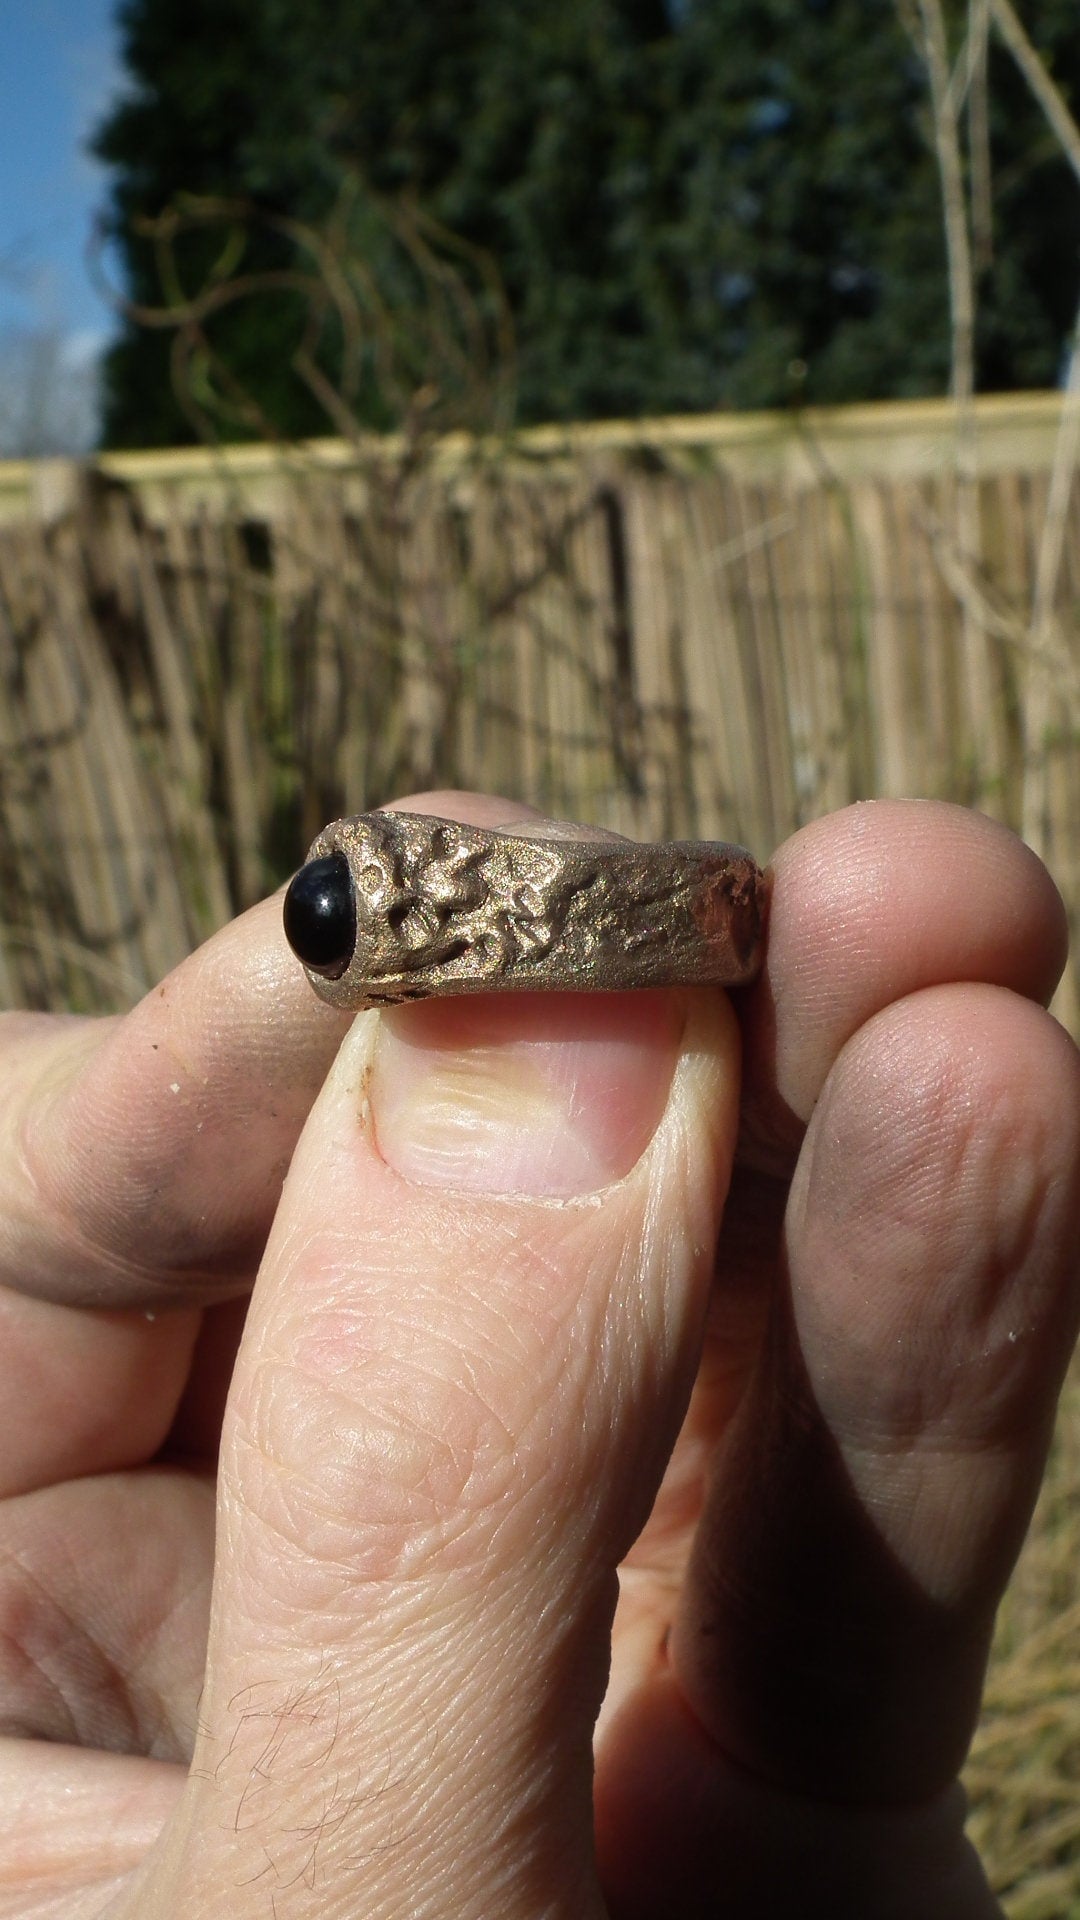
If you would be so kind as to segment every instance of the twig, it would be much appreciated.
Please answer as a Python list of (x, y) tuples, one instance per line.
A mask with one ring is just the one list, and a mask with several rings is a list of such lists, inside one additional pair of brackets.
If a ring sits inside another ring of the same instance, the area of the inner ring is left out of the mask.
[(989, 19), (987, 0), (970, 0), (968, 33), (970, 82), (967, 98), (970, 164), (972, 245), (976, 272), (982, 272), (992, 264), (993, 250), (992, 172), (989, 115), (988, 55)]
[(1074, 327), (1060, 424), (1040, 541), (1033, 598), (1031, 625), (1036, 642), (1043, 640), (1053, 621), (1057, 586), (1063, 557), (1068, 507), (1080, 444), (1080, 313), (1078, 309)]
[(917, 21), (909, 0), (901, 0), (901, 15), (923, 59), (930, 88), (934, 141), (940, 178), (949, 285), (952, 343), (951, 391), (957, 403), (962, 449), (958, 447), (958, 467), (970, 468), (970, 432), (964, 419), (974, 388), (974, 282), (956, 108), (953, 104), (945, 22), (940, 0), (919, 0)]
[[(959, 109), (951, 88), (946, 25), (941, 0), (918, 0), (918, 21), (913, 18), (912, 0), (899, 0), (902, 15), (923, 59), (929, 83), (945, 237), (951, 328), (951, 391), (955, 405), (956, 545), (967, 569), (977, 568), (981, 558), (981, 528), (977, 479), (977, 447), (973, 404), (974, 380), (975, 278), (969, 231), (959, 127)], [(995, 715), (988, 688), (985, 627), (976, 614), (969, 594), (961, 596), (964, 675), (967, 689), (968, 725), (972, 739), (982, 751), (993, 736)], [(968, 45), (975, 47), (974, 22)]]
[(1043, 110), (1074, 172), (1080, 177), (1080, 130), (1061, 92), (1025, 31), (1009, 0), (987, 0), (994, 24)]

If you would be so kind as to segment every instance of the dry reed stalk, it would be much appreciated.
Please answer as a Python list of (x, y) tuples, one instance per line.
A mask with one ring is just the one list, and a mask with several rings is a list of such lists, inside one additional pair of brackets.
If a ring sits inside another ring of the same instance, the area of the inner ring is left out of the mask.
[[(961, 804), (978, 805), (1000, 814), (1004, 788), (986, 773), (989, 759), (997, 776), (1006, 762), (1002, 753), (996, 750), (997, 728), (981, 736), (969, 724), (967, 661), (957, 620), (958, 604), (967, 607), (967, 617), (988, 636), (992, 630), (984, 601), (966, 593), (971, 574), (953, 562), (955, 551), (947, 533), (943, 535), (940, 510), (931, 485), (914, 485), (909, 496), (914, 548), (920, 559), (917, 572), (920, 638), (924, 653), (935, 662), (942, 730), (926, 791)], [(990, 673), (989, 645), (984, 655), (985, 671)]]
[[(840, 746), (841, 732), (838, 720), (843, 704), (841, 661), (843, 638), (835, 627), (827, 526), (828, 498), (808, 489), (797, 495), (790, 537), (784, 544), (784, 605), (787, 610), (782, 631), (788, 634), (792, 657), (789, 671), (794, 707), (791, 723), (794, 792), (800, 824), (833, 808), (832, 792), (848, 791)], [(800, 556), (809, 578), (800, 621)]]
[[(316, 778), (302, 795), (305, 839), (311, 837), (329, 812), (359, 811), (378, 787), (381, 755), (392, 746), (395, 714), (402, 731), (407, 722), (401, 701), (384, 699), (385, 662), (392, 654), (399, 675), (406, 671), (401, 645), (402, 613), (392, 594), (402, 557), (385, 525), (395, 480), (376, 468), (369, 475), (359, 511), (345, 510), (335, 492), (308, 482), (298, 491), (288, 533), (295, 564), (290, 651), (297, 679), (294, 694), (295, 713), (305, 717), (308, 728), (296, 770), (318, 769)], [(285, 714), (290, 731), (296, 721)]]
[(512, 588), (511, 561), (521, 509), (500, 484), (496, 461), (477, 462), (466, 487), (449, 491), (445, 530), (446, 564), (456, 583), (458, 637), (466, 694), (461, 720), (463, 762), (471, 785), (477, 783), (478, 770), (489, 767), (492, 790), (516, 798), (521, 790), (521, 733), (505, 607)]
[[(800, 825), (827, 809), (821, 803), (822, 770), (827, 763), (826, 739), (830, 701), (823, 705), (822, 694), (829, 685), (830, 651), (822, 617), (825, 589), (816, 541), (812, 537), (813, 517), (805, 497), (796, 501), (798, 511), (770, 545), (770, 565), (775, 580), (778, 611), (778, 638), (789, 695), (788, 733), (793, 787), (792, 805)], [(801, 586), (804, 590), (802, 619), (792, 617)], [(808, 539), (805, 561), (799, 554), (800, 535)]]
[(1046, 656), (1062, 652), (1071, 653), (1073, 664), (1080, 666), (1080, 658), (1068, 627), (1057, 616), (1058, 589), (1064, 557), (1066, 526), (1080, 445), (1080, 316), (1078, 312), (1066, 384), (1064, 405), (1039, 545), (1030, 617), (1030, 663), (1024, 708), (1025, 780), (1021, 829), (1027, 842), (1045, 858), (1050, 857), (1053, 813), (1050, 790), (1054, 779), (1049, 748), (1052, 729), (1071, 719), (1067, 705), (1063, 714), (1059, 680), (1050, 671)]
[(443, 506), (438, 495), (421, 504), (411, 488), (401, 488), (395, 476), (384, 474), (372, 517), (364, 532), (365, 550), (359, 578), (373, 605), (369, 640), (375, 650), (397, 651), (402, 666), (401, 702), (407, 749), (419, 786), (458, 785), (457, 676), (452, 633), (453, 622), (445, 590), (440, 593), (437, 522)]
[[(124, 713), (101, 661), (92, 624), (86, 620), (78, 568), (79, 551), (71, 522), (54, 528), (49, 544), (52, 566), (49, 586), (50, 626), (38, 650), (36, 685), (38, 726), (56, 729), (55, 747), (50, 755), (51, 810), (68, 866), (68, 886), (80, 940), (92, 951), (121, 934), (122, 962), (141, 972), (139, 885), (131, 886), (131, 850), (141, 846), (138, 838), (123, 839), (113, 797), (120, 799), (126, 783), (115, 775), (131, 748)], [(155, 849), (142, 840), (141, 859), (153, 863)], [(154, 883), (147, 875), (147, 893)]]
[[(838, 600), (834, 570), (833, 505), (826, 490), (805, 488), (796, 497), (796, 517), (786, 549), (786, 626), (797, 643), (800, 663), (796, 683), (807, 714), (804, 739), (793, 726), (794, 782), (800, 822), (831, 811), (852, 793), (850, 742), (846, 722), (848, 662), (853, 631), (849, 594), (842, 605)], [(805, 596), (801, 574), (804, 566), (809, 576)]]
[[(467, 525), (471, 545), (467, 560), (468, 623), (478, 645), (478, 700), (483, 712), (482, 730), (476, 737), (472, 765), (477, 768), (489, 767), (492, 790), (516, 798), (531, 791), (529, 776), (534, 742), (520, 707), (515, 566), (530, 565), (530, 516), (527, 495), (519, 485), (500, 484), (496, 463), (486, 461), (474, 476), (472, 510)], [(459, 514), (465, 511), (464, 503), (458, 503)]]
[(761, 530), (784, 520), (783, 503), (772, 490), (763, 485), (736, 496), (745, 546), (743, 560), (748, 628), (757, 658), (766, 741), (766, 795), (770, 812), (768, 845), (778, 844), (799, 818), (791, 734), (792, 701), (787, 679), (785, 650), (782, 639), (785, 619), (783, 606), (778, 597), (773, 567), (776, 540), (760, 538)]
[(501, 555), (494, 603), (514, 694), (514, 712), (520, 719), (517, 727), (519, 756), (516, 782), (505, 791), (541, 806), (547, 785), (546, 748), (541, 714), (542, 686), (540, 653), (533, 625), (527, 585), (543, 568), (542, 507), (533, 481), (522, 481), (514, 492), (496, 493), (492, 531)]
[(213, 570), (224, 576), (221, 585), (227, 592), (230, 585), (225, 555), (228, 534), (222, 529), (207, 527), (204, 537), (199, 519), (188, 525), (174, 513), (166, 518), (161, 533), (160, 561), (162, 585), (178, 646), (187, 664), (194, 710), (202, 716), (212, 714), (223, 695), (224, 660), (220, 637), (228, 629), (213, 626), (207, 619), (206, 572)]
[(598, 808), (602, 811), (613, 787), (609, 742), (604, 737), (600, 688), (593, 684), (589, 668), (600, 650), (593, 629), (597, 615), (588, 580), (603, 563), (604, 549), (587, 469), (570, 481), (546, 527), (548, 569), (535, 594), (544, 686), (544, 712), (551, 779), (551, 806), (561, 817)]
[(558, 536), (558, 572), (563, 592), (563, 617), (558, 648), (548, 664), (550, 712), (564, 714), (559, 773), (561, 811), (572, 814), (575, 810), (617, 831), (626, 825), (619, 750), (623, 725), (613, 671), (614, 628), (617, 616), (612, 576), (609, 531), (620, 510), (609, 476), (589, 457), (582, 465), (580, 492), (572, 496), (566, 523)]
[[(777, 640), (788, 697), (787, 727), (792, 786), (792, 808), (800, 826), (817, 810), (822, 768), (825, 764), (824, 717), (820, 696), (830, 663), (821, 614), (824, 590), (816, 544), (809, 536), (813, 524), (805, 498), (795, 498), (790, 511), (774, 514), (767, 550), (777, 612)], [(802, 618), (792, 618), (802, 587)], [(798, 546), (800, 535), (807, 539), (805, 557), (800, 560)]]
[[(775, 813), (769, 789), (775, 748), (770, 729), (767, 687), (769, 672), (768, 650), (772, 643), (768, 609), (755, 607), (748, 571), (750, 553), (759, 546), (762, 515), (744, 489), (727, 478), (704, 492), (696, 513), (685, 481), (671, 497), (666, 526), (668, 567), (677, 575), (682, 546), (696, 570), (696, 592), (684, 625), (685, 678), (695, 739), (702, 740), (696, 767), (698, 791), (707, 801), (710, 814), (736, 800), (742, 817), (735, 837), (757, 848), (771, 849), (776, 844)], [(717, 625), (718, 646), (701, 647), (713, 604), (722, 610)], [(714, 772), (709, 764), (717, 737), (723, 741), (723, 759)], [(689, 505), (690, 541), (678, 531)]]
[(819, 499), (820, 567), (826, 585), (829, 644), (835, 667), (832, 683), (836, 694), (824, 723), (831, 768), (827, 778), (834, 805), (872, 793), (872, 770), (875, 753), (868, 676), (869, 634), (871, 615), (870, 586), (865, 560), (858, 538), (850, 490), (827, 479), (814, 495)]
[(49, 940), (64, 928), (56, 913), (58, 849), (41, 811), (42, 785), (37, 768), (50, 736), (38, 735), (32, 690), (33, 659), (46, 630), (45, 582), (47, 561), (44, 530), (34, 525), (23, 539), (6, 538), (0, 546), (0, 602), (4, 616), (0, 632), (0, 756), (2, 775), (5, 882), (5, 946), (8, 968), (16, 973), (23, 989), (13, 1005), (48, 1006), (51, 994), (62, 995), (67, 982), (61, 953)]
[(35, 635), (23, 657), (22, 692), (9, 723), (20, 728), (32, 806), (25, 812), (9, 778), (5, 812), (15, 838), (17, 867), (30, 869), (17, 887), (16, 940), (36, 949), (39, 986), (35, 998), (87, 1007), (104, 1004), (128, 1002), (164, 971), (176, 953), (171, 937), (190, 945), (191, 930), (163, 842), (146, 831), (155, 814), (133, 748), (129, 716), (82, 591), (78, 531), (69, 524), (42, 536), (27, 554), (34, 566), (36, 593), (22, 594), (23, 617)]
[[(273, 612), (275, 627), (275, 651), (280, 653), (281, 705), (284, 740), (281, 749), (295, 767), (298, 859), (327, 817), (326, 803), (334, 798), (335, 715), (340, 713), (339, 675), (336, 669), (334, 636), (319, 616), (319, 575), (310, 558), (312, 532), (307, 489), (298, 486), (289, 497), (287, 509), (274, 524)], [(278, 806), (286, 807), (289, 797), (274, 780)]]
[[(741, 784), (731, 758), (743, 748), (736, 726), (745, 691), (738, 667), (735, 623), (712, 571), (713, 553), (726, 534), (715, 522), (716, 493), (708, 481), (697, 496), (677, 471), (670, 471), (655, 485), (646, 546), (660, 587), (659, 606), (662, 636), (659, 660), (666, 669), (668, 690), (660, 696), (678, 720), (671, 740), (667, 787), (675, 806), (681, 837), (709, 836), (715, 829), (721, 837), (750, 840), (758, 822), (734, 817), (730, 798), (735, 790), (750, 800), (752, 789), (749, 766)], [(713, 827), (721, 818), (727, 822), (723, 830)], [(750, 844), (763, 845), (763, 835)]]
[(628, 597), (631, 610), (634, 685), (643, 722), (641, 748), (641, 776), (645, 788), (647, 812), (654, 833), (661, 838), (692, 837), (694, 817), (691, 754), (684, 691), (672, 669), (669, 647), (670, 635), (661, 573), (654, 560), (651, 542), (655, 480), (646, 478), (636, 463), (623, 471), (620, 492), (627, 555)]
[[(721, 474), (706, 477), (698, 487), (684, 480), (665, 483), (656, 520), (663, 533), (665, 570), (672, 613), (672, 659), (677, 663), (689, 737), (693, 744), (693, 772), (698, 832), (726, 835), (763, 854), (776, 846), (775, 813), (767, 788), (773, 748), (766, 731), (765, 699), (753, 612), (748, 603), (745, 561), (748, 540), (753, 546), (759, 528), (742, 513), (738, 487)], [(687, 599), (682, 580), (693, 571), (693, 598)]]
[(510, 565), (510, 622), (514, 643), (513, 657), (522, 727), (522, 775), (524, 795), (542, 806), (551, 790), (551, 747), (546, 704), (545, 650), (539, 587), (550, 565), (548, 523), (553, 511), (561, 516), (564, 505), (561, 475), (556, 481), (557, 501), (554, 507), (531, 475), (508, 498), (502, 529)]
[(232, 891), (237, 906), (248, 907), (264, 896), (270, 883), (264, 852), (264, 822), (270, 817), (271, 801), (268, 756), (269, 716), (267, 710), (264, 649), (261, 643), (266, 602), (259, 593), (238, 528), (224, 529), (222, 564), (229, 580), (233, 617), (228, 654), (219, 658), (216, 695), (219, 717), (218, 753), (223, 800), (230, 823), (228, 846), (232, 870)]
[[(1018, 635), (1022, 631), (1035, 563), (1035, 525), (1030, 503), (1032, 490), (1025, 475), (1001, 474), (988, 492), (985, 514), (988, 586), (997, 605)], [(1005, 816), (1014, 826), (1022, 823), (1024, 810), (1025, 756), (1023, 736), (1023, 716), (1030, 678), (1030, 654), (1018, 639), (1012, 642), (1003, 635), (999, 649), (1002, 706), (1010, 742), (1006, 783)]]
[(532, 583), (545, 568), (541, 502), (531, 481), (518, 474), (502, 474), (493, 466), (483, 468), (477, 481), (477, 510), (465, 523), (471, 544), (471, 596), (475, 618), (486, 635), (492, 728), (500, 775), (496, 791), (540, 805), (550, 782), (542, 708), (544, 685), (532, 619)]
[(658, 816), (657, 770), (649, 742), (654, 729), (643, 702), (638, 659), (637, 605), (630, 543), (629, 488), (632, 480), (630, 456), (606, 456), (591, 461), (596, 502), (594, 536), (588, 550), (595, 566), (586, 583), (594, 607), (590, 630), (594, 644), (588, 663), (593, 709), (593, 731), (604, 744), (610, 790), (609, 824), (632, 837), (650, 838)]
[(962, 668), (957, 641), (955, 616), (943, 595), (941, 580), (918, 522), (919, 493), (916, 485), (906, 482), (885, 505), (886, 536), (892, 543), (896, 576), (905, 582), (905, 590), (897, 603), (900, 653), (908, 662), (907, 698), (911, 738), (911, 792), (931, 796), (940, 789), (942, 767), (952, 760), (947, 743), (956, 736)]
[(518, 782), (519, 746), (509, 641), (505, 611), (510, 585), (510, 558), (502, 530), (507, 524), (508, 507), (494, 461), (477, 458), (460, 478), (444, 488), (443, 567), (453, 586), (458, 649), (465, 693), (459, 731), (463, 765), (472, 781), (473, 769), (489, 764), (493, 790), (517, 797), (507, 781)]
[[(143, 986), (136, 913), (130, 895), (117, 875), (123, 861), (111, 801), (112, 772), (121, 761), (128, 740), (124, 718), (100, 661), (92, 658), (94, 633), (86, 632), (78, 595), (78, 578), (70, 568), (70, 546), (56, 529), (48, 538), (44, 622), (28, 665), (26, 681), (27, 717), (31, 736), (48, 744), (46, 783), (48, 815), (65, 881), (70, 937), (92, 954), (112, 939), (116, 963)], [(142, 843), (141, 859), (153, 863), (155, 848)], [(79, 648), (83, 635), (91, 645)]]
[(1064, 549), (1066, 520), (1073, 491), (1077, 454), (1080, 449), (1080, 335), (1070, 360), (1066, 411), (1051, 480), (1040, 545), (1030, 623), (1031, 649), (1027, 693), (1023, 708), (1025, 744), (1025, 796), (1020, 828), (1030, 845), (1045, 858), (1052, 858), (1054, 762), (1060, 757), (1052, 753), (1052, 734), (1063, 729), (1075, 732), (1075, 699), (1062, 701), (1060, 679), (1051, 670), (1047, 655), (1068, 651), (1075, 671), (1080, 662), (1069, 624), (1060, 620), (1056, 609)]
[(363, 553), (354, 564), (341, 513), (334, 513), (319, 489), (305, 486), (298, 491), (295, 517), (289, 527), (303, 571), (301, 630), (307, 630), (312, 651), (308, 689), (310, 700), (310, 749), (320, 770), (323, 802), (332, 795), (336, 811), (352, 811), (349, 788), (356, 772), (349, 751), (355, 686), (364, 684), (366, 663), (382, 642), (383, 610), (375, 582), (370, 578)]
[(882, 532), (890, 547), (893, 578), (904, 582), (904, 593), (894, 597), (898, 655), (908, 663), (905, 684), (911, 722), (908, 744), (907, 793), (932, 797), (949, 758), (948, 746), (955, 724), (955, 621), (941, 620), (939, 581), (932, 566), (927, 567), (928, 554), (915, 511), (918, 496), (913, 482), (903, 482), (895, 489), (881, 490)]
[(912, 790), (908, 783), (908, 759), (906, 669), (907, 663), (899, 634), (899, 613), (888, 590), (892, 568), (892, 551), (885, 526), (881, 494), (876, 483), (866, 481), (852, 490), (852, 501), (867, 571), (869, 591), (868, 652), (867, 672), (869, 696), (877, 718), (876, 735), (877, 754), (872, 792), (896, 796)]
[[(317, 492), (316, 547), (309, 564), (309, 594), (318, 598), (320, 631), (316, 640), (326, 689), (337, 686), (338, 712), (326, 711), (326, 726), (333, 745), (330, 761), (338, 811), (355, 812), (413, 784), (408, 775), (415, 763), (404, 690), (410, 665), (404, 639), (409, 625), (406, 584), (409, 566), (410, 510), (404, 477), (391, 465), (369, 475), (362, 502), (343, 515), (332, 491)], [(325, 574), (324, 550), (329, 553), (337, 575), (330, 594), (322, 598), (320, 584)], [(431, 752), (415, 770), (427, 777)]]
[(208, 759), (191, 664), (168, 609), (158, 571), (148, 540), (140, 539), (134, 525), (121, 521), (116, 526), (123, 558), (137, 584), (147, 642), (147, 658), (162, 723), (161, 740), (167, 767), (162, 793), (173, 860), (180, 866), (186, 892), (197, 905), (198, 918), (213, 927), (230, 917), (231, 903), (227, 874), (210, 804)]

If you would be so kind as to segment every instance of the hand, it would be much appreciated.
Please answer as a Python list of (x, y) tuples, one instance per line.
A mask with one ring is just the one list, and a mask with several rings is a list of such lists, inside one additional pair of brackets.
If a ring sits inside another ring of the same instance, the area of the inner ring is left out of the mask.
[[(768, 968), (736, 1012), (720, 992), (448, 1000), (345, 1021), (313, 998), (283, 943), (276, 900), (228, 927), (123, 1020), (6, 1016), (0, 1168), (0, 1704), (0, 1916), (365, 1920), (689, 1920), (693, 1917), (972, 1920), (998, 1911), (963, 1836), (957, 1774), (974, 1724), (994, 1610), (1029, 1519), (1077, 1317), (1080, 1070), (1074, 1046), (1043, 1009), (1064, 961), (1062, 905), (1035, 857), (990, 821), (942, 805), (877, 802), (816, 822), (777, 853)], [(499, 825), (524, 810), (461, 796), (424, 795), (404, 805)]]

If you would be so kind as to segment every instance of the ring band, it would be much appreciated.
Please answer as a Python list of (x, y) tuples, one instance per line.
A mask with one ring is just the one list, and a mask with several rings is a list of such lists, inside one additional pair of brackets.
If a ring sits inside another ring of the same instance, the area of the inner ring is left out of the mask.
[(339, 1009), (352, 1010), (438, 995), (515, 990), (611, 990), (681, 984), (741, 985), (753, 978), (762, 962), (768, 882), (746, 850), (715, 842), (640, 843), (546, 821), (541, 830), (498, 831), (427, 816), (380, 811), (335, 821), (319, 835), (285, 895), (285, 933), (319, 996)]

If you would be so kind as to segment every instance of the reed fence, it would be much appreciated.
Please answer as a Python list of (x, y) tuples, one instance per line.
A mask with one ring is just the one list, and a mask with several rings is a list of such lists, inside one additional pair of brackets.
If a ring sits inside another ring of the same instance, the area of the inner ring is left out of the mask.
[[(0, 467), (0, 1005), (108, 1009), (126, 1005), (208, 933), (287, 874), (324, 820), (430, 784), (487, 787), (636, 835), (734, 837), (763, 857), (802, 821), (875, 793), (940, 796), (980, 807), (1022, 831), (1056, 873), (1075, 924), (1080, 894), (1080, 506), (1071, 466), (1076, 417), (1060, 395), (977, 402), (959, 459), (953, 410), (933, 404), (523, 435), (511, 445), (381, 443), (102, 459), (92, 466)], [(1080, 1377), (1072, 1380), (1036, 1524), (1001, 1615), (985, 1711), (968, 1772), (973, 1830), (1013, 1920), (1080, 1916), (1080, 1480)], [(1057, 1009), (1080, 1032), (1076, 960)]]
[[(762, 858), (802, 821), (873, 793), (942, 796), (980, 807), (1020, 829), (1048, 860), (1073, 910), (1080, 906), (1080, 645), (1080, 498), (1067, 497), (1051, 614), (1034, 630), (1031, 613), (1063, 403), (1052, 395), (977, 404), (977, 551), (956, 544), (958, 476), (951, 410), (935, 403), (845, 410), (826, 417), (759, 416), (525, 435), (511, 445), (407, 444), (116, 457), (91, 465), (0, 468), (0, 1005), (123, 1006), (223, 920), (280, 881), (325, 819), (428, 785), (484, 786), (642, 837), (715, 836), (740, 840)], [(1070, 978), (1060, 1008), (1075, 1026), (1079, 999)]]

